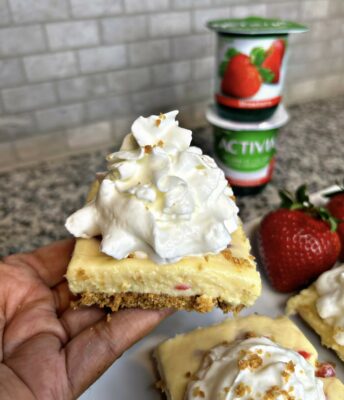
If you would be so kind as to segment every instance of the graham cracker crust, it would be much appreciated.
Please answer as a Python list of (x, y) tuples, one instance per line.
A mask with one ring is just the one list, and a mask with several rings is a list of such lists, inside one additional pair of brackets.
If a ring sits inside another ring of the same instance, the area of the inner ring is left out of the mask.
[(170, 308), (189, 311), (195, 311), (203, 313), (211, 311), (214, 307), (218, 307), (222, 309), (224, 313), (232, 312), (235, 314), (239, 313), (244, 307), (244, 305), (233, 305), (225, 302), (218, 298), (211, 298), (205, 295), (183, 296), (171, 296), (163, 294), (141, 293), (130, 293), (132, 292), (111, 294), (85, 292), (80, 294), (81, 298), (77, 301), (77, 305), (83, 305), (88, 306), (97, 305), (102, 308), (107, 307), (111, 309), (114, 312), (124, 308), (160, 309), (166, 308)]

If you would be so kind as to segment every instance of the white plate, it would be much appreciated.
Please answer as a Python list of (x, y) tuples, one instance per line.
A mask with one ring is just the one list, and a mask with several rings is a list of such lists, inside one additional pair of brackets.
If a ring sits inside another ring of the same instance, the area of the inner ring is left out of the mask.
[[(162, 398), (153, 387), (156, 377), (151, 357), (151, 353), (155, 346), (165, 339), (172, 337), (179, 333), (186, 332), (199, 327), (221, 322), (228, 317), (218, 309), (210, 313), (206, 314), (178, 312), (166, 320), (153, 332), (125, 353), (118, 361), (113, 364), (103, 376), (99, 379), (81, 396), (79, 400), (131, 400), (135, 399), (146, 400), (158, 400)], [(254, 306), (242, 312), (241, 315), (247, 315), (255, 312), (273, 317), (283, 314), (286, 301), (289, 296), (277, 293), (269, 285), (262, 273), (263, 287), (262, 295), (257, 301)], [(337, 366), (337, 376), (344, 382), (344, 366), (335, 353), (322, 347), (318, 336), (298, 317), (292, 317), (294, 321), (318, 350), (320, 360), (334, 362)], [(252, 241), (254, 232), (259, 223), (260, 218), (244, 225), (246, 233)], [(333, 191), (336, 187), (332, 187), (312, 195), (312, 200), (318, 204), (322, 202), (321, 193)]]

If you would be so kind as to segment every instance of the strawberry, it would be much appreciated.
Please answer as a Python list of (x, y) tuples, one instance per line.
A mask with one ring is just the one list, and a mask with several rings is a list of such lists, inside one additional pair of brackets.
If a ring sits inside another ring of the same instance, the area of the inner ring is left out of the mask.
[(342, 247), (341, 252), (339, 256), (339, 261), (344, 261), (344, 192), (340, 192), (336, 193), (332, 198), (331, 196), (329, 203), (327, 204), (327, 208), (333, 216), (340, 220), (341, 221), (343, 221), (338, 224), (337, 231), (338, 235), (339, 235)]
[(279, 39), (274, 41), (266, 53), (266, 57), (262, 64), (262, 67), (270, 70), (275, 75), (271, 83), (278, 83), (280, 78), (280, 71), (285, 50), (285, 40)]
[(335, 231), (336, 227), (336, 221), (325, 208), (315, 208), (310, 202), (304, 185), (297, 190), (295, 198), (285, 191), (280, 193), (282, 200), (281, 208), (271, 212), (264, 217), (258, 231), (258, 247), (259, 255), (268, 277), (273, 287), (280, 292), (289, 292), (304, 287), (317, 278), (320, 274), (329, 269), (336, 263), (341, 247), (339, 237)]
[(250, 97), (257, 93), (261, 86), (262, 79), (255, 65), (252, 64), (249, 56), (240, 53), (233, 56), (228, 62), (221, 85), (222, 92), (229, 95), (240, 98), (245, 98)]
[(322, 363), (317, 365), (316, 376), (319, 377), (324, 378), (335, 377), (336, 375), (336, 373), (335, 366), (330, 363)]

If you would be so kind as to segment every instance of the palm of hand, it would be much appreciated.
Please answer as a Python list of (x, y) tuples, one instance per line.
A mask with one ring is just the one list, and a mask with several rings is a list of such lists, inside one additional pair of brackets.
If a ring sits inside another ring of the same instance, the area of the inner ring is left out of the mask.
[(6, 258), (0, 266), (0, 398), (4, 400), (65, 400), (74, 399), (81, 393), (131, 345), (149, 331), (167, 315), (167, 311), (124, 310), (114, 314), (110, 322), (106, 322), (104, 310), (92, 308), (73, 310), (69, 308), (71, 297), (66, 281), (63, 277), (73, 246), (73, 240), (67, 240), (42, 248), (31, 254), (14, 255)]

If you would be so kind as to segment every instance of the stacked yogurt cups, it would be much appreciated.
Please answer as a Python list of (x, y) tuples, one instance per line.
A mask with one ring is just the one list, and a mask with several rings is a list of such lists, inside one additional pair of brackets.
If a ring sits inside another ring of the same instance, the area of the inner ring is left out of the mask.
[(209, 106), (206, 115), (214, 130), (214, 151), (217, 159), (237, 195), (254, 194), (260, 192), (271, 179), (275, 160), (277, 131), (288, 121), (288, 114), (282, 102), (284, 83), (286, 74), (288, 55), (288, 34), (293, 33), (300, 33), (308, 30), (305, 26), (293, 22), (276, 19), (268, 19), (257, 17), (250, 17), (243, 19), (232, 19), (209, 21), (207, 26), (217, 33), (217, 60), (215, 72), (215, 91), (214, 96), (215, 104)]

